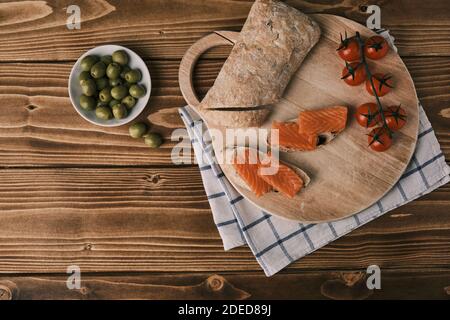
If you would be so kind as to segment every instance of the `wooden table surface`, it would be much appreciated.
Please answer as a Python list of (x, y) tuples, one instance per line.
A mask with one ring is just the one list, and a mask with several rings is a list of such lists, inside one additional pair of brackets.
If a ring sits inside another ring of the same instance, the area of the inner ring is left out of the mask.
[[(177, 298), (181, 299), (210, 298), (333, 298), (450, 298), (450, 185), (445, 186), (366, 225), (293, 264), (275, 276), (267, 279), (248, 248), (243, 247), (224, 252), (218, 233), (214, 225), (198, 169), (195, 165), (174, 165), (171, 161), (171, 132), (182, 125), (176, 109), (185, 104), (177, 82), (178, 66), (185, 50), (196, 40), (214, 30), (240, 30), (253, 1), (210, 0), (130, 1), (106, 0), (76, 1), (81, 9), (82, 22), (80, 30), (68, 30), (66, 8), (72, 1), (53, 1), (16, 2), (0, 1), (0, 299), (59, 298)], [(150, 69), (154, 86), (146, 114), (155, 127), (168, 141), (161, 149), (153, 150), (127, 136), (127, 128), (102, 128), (91, 125), (77, 115), (68, 98), (67, 83), (70, 70), (75, 60), (90, 47), (111, 43), (121, 44), (134, 50), (145, 59)], [(414, 78), (419, 96), (436, 132), (446, 159), (450, 161), (450, 2), (443, 0), (374, 0), (381, 8), (382, 26), (391, 30), (400, 53)], [(365, 0), (315, 1), (293, 0), (288, 3), (309, 13), (330, 13), (344, 16), (365, 23)], [(206, 54), (196, 70), (196, 87), (203, 95), (212, 84), (229, 51), (225, 46)], [(369, 291), (365, 285), (365, 269), (372, 264), (380, 265), (382, 272), (382, 290)], [(82, 286), (81, 290), (67, 290), (65, 282), (69, 264), (81, 267)]]

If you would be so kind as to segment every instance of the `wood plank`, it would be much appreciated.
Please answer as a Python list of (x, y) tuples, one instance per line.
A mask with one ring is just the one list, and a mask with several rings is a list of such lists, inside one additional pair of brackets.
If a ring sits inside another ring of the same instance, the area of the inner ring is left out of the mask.
[(446, 110), (450, 110), (450, 57), (422, 57), (420, 58), (405, 58), (403, 59), (414, 81), (419, 98), (426, 111), (428, 117), (443, 144), (446, 148), (450, 147), (444, 142), (448, 141), (450, 134), (450, 116)]
[(450, 291), (450, 271), (446, 269), (434, 269), (427, 268), (418, 270), (381, 270), (381, 290), (369, 290), (366, 285), (367, 275), (364, 270), (307, 271), (295, 274), (284, 272), (269, 279), (260, 273), (245, 273), (239, 274), (229, 273), (213, 274), (209, 273), (189, 274), (157, 274), (151, 273), (122, 275), (81, 274), (81, 289), (68, 290), (66, 285), (67, 275), (49, 275), (0, 277), (0, 299), (34, 300), (39, 299), (174, 299), (178, 300), (197, 299), (331, 299), (339, 300), (350, 299), (449, 299)]
[[(228, 252), (224, 252), (217, 230), (213, 222), (198, 170), (194, 167), (149, 169), (143, 168), (113, 168), (100, 170), (93, 168), (70, 169), (4, 169), (0, 171), (0, 273), (40, 273), (45, 272), (64, 273), (68, 265), (78, 264), (84, 272), (166, 271), (185, 272), (262, 271), (247, 247), (236, 248)], [(298, 270), (355, 268), (362, 269), (373, 263), (385, 268), (399, 268), (406, 269), (426, 267), (443, 268), (450, 264), (450, 218), (449, 203), (450, 185), (412, 203), (393, 211), (293, 264), (289, 269)]]
[[(206, 34), (216, 30), (240, 30), (249, 11), (252, 1), (213, 0), (208, 1), (174, 0), (170, 3), (153, 0), (141, 1), (138, 6), (129, 1), (112, 0), (78, 1), (81, 11), (82, 21), (80, 30), (68, 30), (65, 24), (68, 17), (65, 9), (73, 2), (53, 0), (44, 2), (5, 2), (1, 4), (2, 19), (0, 34), (0, 61), (63, 60), (74, 60), (88, 49), (100, 44), (114, 43), (127, 46), (145, 57), (158, 58), (181, 58), (183, 54), (192, 43)], [(378, 0), (370, 2), (381, 7), (383, 27), (391, 30), (397, 41), (401, 55), (449, 55), (450, 50), (450, 4), (446, 1), (432, 0), (425, 2), (418, 0), (409, 0), (391, 1)], [(308, 13), (328, 13), (342, 15), (363, 23), (369, 15), (365, 13), (366, 0), (337, 2), (332, 0), (316, 1), (307, 1), (291, 0), (289, 4)], [(218, 50), (212, 56), (224, 56), (226, 52)]]
[[(141, 142), (129, 139), (125, 128), (107, 129), (92, 127), (76, 116), (67, 98), (67, 78), (73, 61), (91, 46), (113, 42), (127, 46), (148, 58), (155, 88), (148, 114), (156, 129), (168, 139), (172, 130), (182, 126), (175, 109), (184, 105), (177, 83), (178, 60), (193, 42), (214, 29), (240, 30), (250, 6), (251, 2), (226, 0), (200, 1), (175, 0), (170, 3), (154, 0), (147, 0), (143, 10), (130, 1), (107, 0), (81, 1), (83, 22), (81, 31), (68, 31), (65, 27), (67, 1), (52, 0), (31, 3), (0, 2), (0, 102), (0, 247), (0, 273), (11, 273), (0, 277), (0, 300), (12, 293), (14, 298), (206, 298), (274, 298), (274, 294), (279, 298), (449, 298), (449, 212), (450, 184), (365, 226), (296, 263), (275, 277), (266, 279), (247, 247), (224, 252), (210, 212), (197, 167), (168, 168), (172, 142), (157, 150), (149, 150)], [(450, 36), (449, 3), (444, 1), (380, 1), (372, 1), (381, 5), (383, 25), (392, 31), (402, 55), (443, 56), (435, 58), (405, 58), (418, 90), (448, 160), (450, 156), (449, 40)], [(289, 3), (308, 12), (323, 12), (343, 15), (361, 22), (366, 18), (359, 8), (365, 1), (342, 2), (290, 0)], [(230, 48), (220, 48), (206, 55), (209, 60), (200, 64), (196, 83), (203, 94), (211, 85)], [(382, 267), (383, 289), (371, 295), (361, 288), (364, 279), (357, 273), (373, 262)], [(64, 276), (32, 275), (47, 272), (63, 274), (69, 264), (78, 264), (87, 275), (80, 292), (65, 289)], [(4, 169), (8, 167), (41, 166), (125, 166), (138, 166), (134, 168), (72, 169)], [(98, 276), (97, 272), (127, 272), (131, 270), (159, 272), (134, 275)], [(18, 60), (41, 62), (19, 64)], [(178, 274), (196, 271), (200, 274)]]
[(79, 117), (69, 101), (67, 90), (67, 81), (71, 67), (71, 63), (55, 64), (1, 64), (0, 97), (2, 102), (0, 109), (4, 112), (0, 116), (0, 166), (45, 165), (64, 165), (81, 166), (89, 164), (102, 165), (140, 165), (171, 164), (171, 149), (177, 142), (170, 141), (172, 130), (183, 126), (176, 109), (185, 105), (178, 87), (177, 76), (178, 62), (167, 61), (163, 63), (157, 61), (149, 63), (154, 85), (147, 109), (139, 118), (144, 120), (148, 115), (152, 121), (152, 130), (159, 132), (165, 137), (166, 142), (160, 149), (150, 149), (140, 140), (131, 139), (128, 134), (128, 126), (116, 128), (105, 128), (92, 125)]
[[(72, 63), (14, 63), (0, 64), (0, 128), (0, 166), (34, 166), (139, 165), (171, 165), (171, 150), (175, 143), (170, 141), (170, 135), (173, 129), (183, 127), (176, 108), (186, 105), (178, 86), (177, 76), (179, 60), (157, 60), (147, 62), (151, 72), (154, 86), (151, 99), (143, 118), (148, 116), (153, 125), (154, 130), (160, 132), (165, 136), (167, 143), (160, 149), (150, 150), (141, 141), (128, 138), (127, 126), (116, 128), (103, 128), (94, 126), (80, 118), (70, 104), (67, 92), (67, 81)], [(436, 132), (446, 157), (450, 160), (450, 57), (438, 58), (406, 58), (405, 62), (414, 78), (419, 97)], [(224, 61), (223, 59), (203, 59), (195, 70), (195, 85), (200, 95), (204, 95), (212, 85)]]

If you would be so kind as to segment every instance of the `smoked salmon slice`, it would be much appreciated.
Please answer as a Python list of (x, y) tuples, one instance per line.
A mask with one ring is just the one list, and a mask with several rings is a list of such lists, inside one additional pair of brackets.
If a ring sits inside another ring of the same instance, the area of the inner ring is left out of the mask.
[(304, 184), (302, 179), (299, 177), (295, 171), (286, 165), (279, 163), (277, 173), (272, 175), (263, 175), (261, 172), (261, 167), (258, 171), (259, 176), (267, 183), (272, 186), (275, 190), (279, 191), (291, 198), (292, 198), (300, 191)]
[(272, 187), (263, 179), (258, 175), (258, 170), (261, 164), (259, 157), (257, 155), (257, 151), (250, 152), (250, 149), (247, 148), (236, 154), (233, 160), (233, 166), (239, 175), (245, 182), (254, 194), (258, 197), (272, 190)]
[[(305, 134), (299, 133), (299, 125), (295, 122), (280, 122), (274, 121), (272, 124), (272, 130), (278, 130), (278, 139), (279, 137), (278, 145), (285, 148), (298, 150), (299, 151), (308, 151), (316, 149), (317, 144), (318, 140), (317, 134)], [(271, 141), (272, 144), (276, 145), (275, 141)]]
[[(277, 161), (275, 166), (275, 162), (272, 162), (271, 153), (263, 154), (254, 149), (246, 148), (235, 154), (233, 161), (233, 165), (237, 173), (255, 195), (259, 197), (266, 193), (271, 191), (274, 189), (292, 198), (301, 190), (305, 183), (300, 175), (292, 168), (287, 165)], [(306, 185), (309, 181), (309, 179), (305, 173), (301, 173), (305, 175)], [(264, 157), (264, 162), (261, 161), (261, 156)], [(270, 168), (272, 170), (262, 170)], [(297, 170), (304, 172), (298, 169)]]
[(300, 112), (298, 119), (298, 126), (300, 134), (311, 134), (334, 133), (338, 133), (344, 130), (346, 125), (347, 119), (347, 107), (343, 106), (337, 106), (315, 110), (309, 110)]

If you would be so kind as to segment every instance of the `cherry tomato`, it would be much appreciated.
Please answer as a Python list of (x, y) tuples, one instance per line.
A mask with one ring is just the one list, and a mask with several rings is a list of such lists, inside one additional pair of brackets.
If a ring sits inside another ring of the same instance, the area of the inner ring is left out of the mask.
[(342, 78), (348, 85), (355, 86), (362, 84), (366, 79), (366, 71), (364, 67), (364, 65), (359, 62), (355, 62), (349, 63), (346, 62), (346, 66), (342, 71)]
[(375, 103), (364, 103), (358, 107), (356, 112), (355, 117), (358, 123), (363, 127), (369, 128), (374, 126), (381, 121), (381, 116), (379, 112), (378, 107)]
[(406, 111), (402, 108), (399, 106), (390, 106), (384, 111), (384, 115), (388, 128), (393, 131), (397, 131), (401, 129), (406, 123), (407, 118)]
[[(372, 74), (372, 79), (376, 92), (376, 94), (380, 97), (385, 95), (390, 92), (390, 91), (393, 87), (393, 85), (392, 76), (378, 73), (373, 75)], [(366, 82), (366, 88), (367, 92), (373, 96), (374, 96), (374, 92), (373, 92), (371, 83), (369, 79), (367, 79)]]
[(352, 37), (348, 38), (346, 33), (345, 38), (346, 39), (343, 39), (341, 34), (341, 41), (340, 45), (337, 50), (340, 57), (344, 60), (350, 62), (355, 61), (360, 59), (360, 46), (356, 38)]
[(371, 59), (376, 60), (383, 58), (387, 54), (389, 50), (389, 46), (386, 40), (381, 36), (373, 36), (368, 39), (367, 39), (365, 43), (364, 50), (365, 56)]
[(392, 143), (392, 138), (389, 132), (383, 127), (378, 127), (373, 129), (372, 130), (368, 136), (368, 142), (371, 149), (377, 152), (381, 152), (385, 151), (391, 147)]

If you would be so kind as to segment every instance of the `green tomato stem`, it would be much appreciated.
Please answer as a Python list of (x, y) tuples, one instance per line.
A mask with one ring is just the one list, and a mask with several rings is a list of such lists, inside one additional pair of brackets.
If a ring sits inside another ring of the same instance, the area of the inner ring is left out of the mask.
[(383, 126), (387, 131), (392, 138), (392, 132), (389, 128), (386, 121), (383, 111), (383, 107), (372, 79), (372, 74), (369, 67), (364, 54), (364, 45), (365, 45), (361, 37), (359, 32), (356, 32), (356, 38), (359, 44), (360, 50), (361, 62), (364, 66), (366, 71), (366, 75), (368, 79), (370, 82), (374, 96), (375, 96), (378, 108), (378, 113), (379, 111), (383, 124)]

